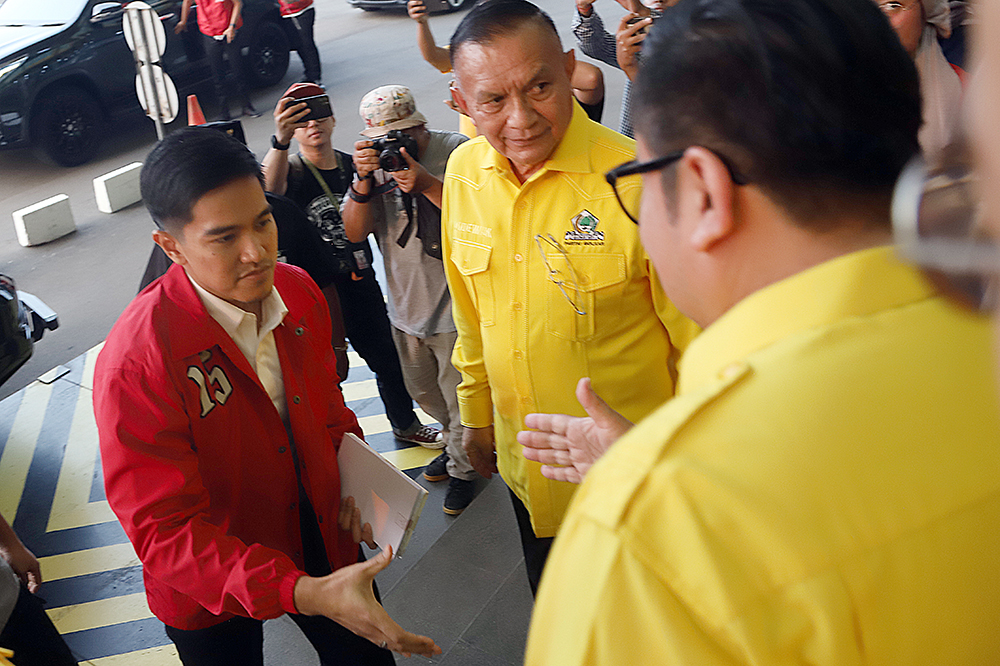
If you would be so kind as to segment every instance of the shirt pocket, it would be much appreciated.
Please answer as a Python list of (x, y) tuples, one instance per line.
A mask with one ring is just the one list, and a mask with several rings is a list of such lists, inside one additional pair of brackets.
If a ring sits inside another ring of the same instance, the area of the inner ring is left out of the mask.
[(451, 258), (459, 272), (470, 286), (474, 296), (480, 326), (493, 326), (495, 319), (494, 292), (491, 277), (488, 270), (492, 251), (492, 247), (460, 239), (454, 239), (451, 250)]
[(610, 313), (621, 307), (621, 298), (626, 278), (626, 263), (624, 255), (608, 254), (560, 254), (546, 254), (546, 260), (550, 269), (545, 283), (546, 299), (546, 330), (554, 336), (569, 340), (583, 342), (593, 339), (596, 334), (595, 322), (600, 311), (602, 320), (607, 320)]

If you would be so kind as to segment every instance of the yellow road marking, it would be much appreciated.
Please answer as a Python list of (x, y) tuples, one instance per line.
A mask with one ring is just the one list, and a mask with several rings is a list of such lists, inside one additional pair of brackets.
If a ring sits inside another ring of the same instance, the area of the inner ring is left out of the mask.
[(371, 398), (379, 396), (376, 379), (348, 382), (343, 384), (341, 388), (344, 396), (345, 402)]
[(147, 605), (145, 592), (121, 596), (51, 609), (47, 609), (47, 613), (59, 632), (65, 634), (154, 617)]
[(431, 450), (418, 446), (409, 448), (390, 451), (380, 454), (400, 470), (407, 470), (426, 466), (429, 462), (442, 453), (442, 451)]
[(168, 645), (95, 659), (86, 661), (81, 663), (93, 666), (180, 666), (180, 662), (176, 648), (172, 643)]
[(86, 389), (93, 390), (93, 385), (94, 369), (98, 354), (104, 346), (103, 341), (90, 350), (86, 354), (84, 369), (82, 375), (80, 385)]
[(39, 558), (43, 580), (51, 581), (141, 565), (130, 543), (124, 543), (81, 550), (57, 555)]
[(14, 521), (27, 476), (52, 390), (52, 386), (35, 381), (24, 389), (24, 393), (0, 459), (0, 479), (4, 479), (0, 486), (0, 512), (10, 524)]
[(98, 435), (92, 404), (92, 392), (81, 388), (78, 398), (52, 503), (47, 530), (53, 531), (115, 521), (115, 516), (106, 500), (91, 502), (89, 498), (98, 457)]

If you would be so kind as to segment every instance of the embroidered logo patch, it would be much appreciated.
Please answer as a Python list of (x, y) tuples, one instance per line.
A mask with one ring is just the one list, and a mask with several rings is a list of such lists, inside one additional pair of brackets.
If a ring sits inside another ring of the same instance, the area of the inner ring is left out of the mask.
[(600, 221), (592, 213), (585, 209), (571, 219), (573, 228), (565, 233), (564, 239), (567, 243), (574, 244), (591, 244), (604, 245), (604, 232), (596, 230)]
[[(207, 374), (204, 368), (197, 365), (190, 365), (187, 371), (187, 376), (199, 387), (199, 397), (202, 419), (206, 416), (219, 404), (224, 405), (234, 390), (232, 385), (224, 370), (219, 366), (215, 366)], [(200, 362), (206, 365), (211, 357), (211, 352), (207, 350), (198, 353)]]

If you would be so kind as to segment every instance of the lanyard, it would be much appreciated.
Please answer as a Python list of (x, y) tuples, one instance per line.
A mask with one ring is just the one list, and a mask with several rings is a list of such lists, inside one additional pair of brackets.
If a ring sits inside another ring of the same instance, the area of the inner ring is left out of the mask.
[[(325, 180), (321, 175), (316, 166), (300, 154), (301, 160), (307, 167), (319, 184), (327, 197), (331, 205), (335, 205), (337, 201)], [(343, 168), (341, 162), (340, 154), (335, 153), (335, 158), (337, 163), (337, 167), (343, 179)]]

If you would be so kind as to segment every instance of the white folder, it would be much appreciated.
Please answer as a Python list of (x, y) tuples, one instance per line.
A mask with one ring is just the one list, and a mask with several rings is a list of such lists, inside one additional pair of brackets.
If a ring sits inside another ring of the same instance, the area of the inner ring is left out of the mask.
[(362, 523), (371, 523), (375, 542), (382, 548), (391, 547), (396, 558), (402, 555), (414, 530), (429, 492), (393, 465), (354, 434), (348, 433), (343, 437), (338, 456), (341, 481), (341, 498), (353, 496), (357, 507), (361, 510)]

